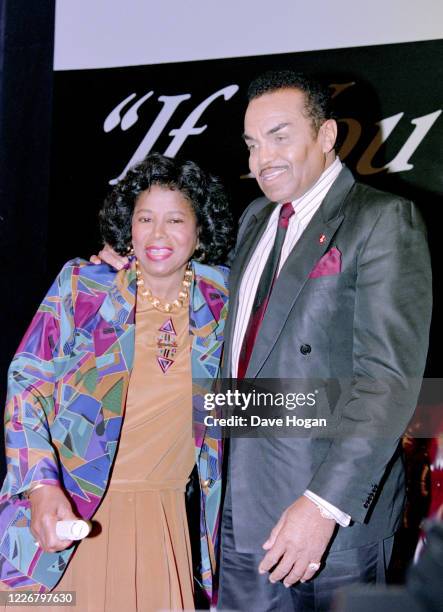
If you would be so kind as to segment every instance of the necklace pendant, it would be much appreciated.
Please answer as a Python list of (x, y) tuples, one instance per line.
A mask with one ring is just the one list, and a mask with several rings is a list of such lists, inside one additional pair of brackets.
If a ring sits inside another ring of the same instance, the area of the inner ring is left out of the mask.
[(178, 345), (177, 344), (177, 336), (171, 317), (159, 328), (160, 335), (157, 338), (157, 362), (164, 375), (167, 371), (174, 363)]

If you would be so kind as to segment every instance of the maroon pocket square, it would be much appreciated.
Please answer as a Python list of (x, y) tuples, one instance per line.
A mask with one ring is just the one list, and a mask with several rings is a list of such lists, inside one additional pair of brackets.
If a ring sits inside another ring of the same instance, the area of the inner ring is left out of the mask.
[(309, 278), (317, 278), (325, 276), (330, 276), (339, 274), (341, 271), (341, 253), (336, 247), (332, 247), (328, 252), (324, 254), (314, 267), (309, 276)]

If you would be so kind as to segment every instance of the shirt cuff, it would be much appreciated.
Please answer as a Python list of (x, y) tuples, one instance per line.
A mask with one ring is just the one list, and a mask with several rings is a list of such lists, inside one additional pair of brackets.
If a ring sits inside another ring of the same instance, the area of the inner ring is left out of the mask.
[(322, 515), (326, 518), (334, 519), (340, 526), (345, 527), (349, 526), (351, 520), (351, 516), (343, 512), (339, 509), (328, 502), (316, 494), (308, 490), (304, 491), (304, 495), (314, 503), (320, 510)]

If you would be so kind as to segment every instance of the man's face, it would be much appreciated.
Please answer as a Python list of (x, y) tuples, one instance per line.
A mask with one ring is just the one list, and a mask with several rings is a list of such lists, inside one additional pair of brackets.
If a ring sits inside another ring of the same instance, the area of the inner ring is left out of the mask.
[(254, 98), (249, 104), (245, 116), (245, 131), (244, 138), (249, 150), (249, 167), (265, 195), (272, 201), (280, 203), (291, 201), (301, 196), (315, 183), (322, 173), (335, 159), (334, 146), (336, 135), (336, 123), (332, 120), (325, 121), (316, 135), (310, 118), (306, 116), (304, 93), (299, 90), (286, 88)]

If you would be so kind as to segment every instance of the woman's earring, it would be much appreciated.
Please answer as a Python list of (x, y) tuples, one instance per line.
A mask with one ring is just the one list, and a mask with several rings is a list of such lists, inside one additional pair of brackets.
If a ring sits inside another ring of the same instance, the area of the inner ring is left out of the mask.
[(128, 257), (133, 256), (134, 256), (134, 249), (132, 245), (129, 245), (127, 249), (127, 253), (126, 253)]
[(206, 256), (204, 249), (201, 244), (200, 240), (198, 238), (197, 242), (193, 257), (196, 261), (203, 262)]

